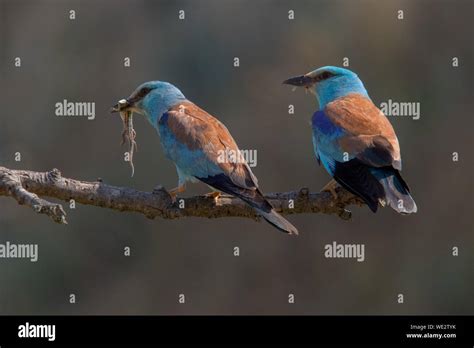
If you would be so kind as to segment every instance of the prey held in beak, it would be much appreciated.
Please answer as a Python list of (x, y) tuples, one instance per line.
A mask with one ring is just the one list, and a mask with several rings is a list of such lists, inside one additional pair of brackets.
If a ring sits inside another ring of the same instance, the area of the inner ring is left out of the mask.
[(110, 110), (111, 113), (120, 112), (124, 110), (126, 108), (130, 106), (130, 104), (126, 99), (122, 99), (118, 101), (118, 103), (113, 106)]
[(128, 142), (129, 150), (126, 156), (126, 159), (130, 164), (132, 171), (132, 178), (134, 174), (133, 154), (137, 149), (137, 144), (135, 140), (136, 136), (136, 132), (133, 127), (133, 112), (130, 107), (131, 103), (125, 99), (120, 99), (118, 103), (111, 108), (110, 112), (112, 113), (119, 112), (121, 117), (123, 126), (122, 137), (122, 145), (126, 142)]

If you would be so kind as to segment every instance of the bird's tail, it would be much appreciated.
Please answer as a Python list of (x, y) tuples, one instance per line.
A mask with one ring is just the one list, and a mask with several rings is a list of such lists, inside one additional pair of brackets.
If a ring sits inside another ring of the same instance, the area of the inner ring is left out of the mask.
[(409, 187), (401, 176), (398, 170), (391, 167), (386, 167), (382, 168), (371, 168), (372, 173), (383, 187), (385, 192), (385, 197), (381, 200), (381, 204), (390, 206), (399, 213), (406, 214), (417, 213), (417, 206), (409, 191)]
[(216, 176), (203, 178), (198, 178), (198, 179), (215, 188), (221, 191), (235, 196), (241, 199), (253, 208), (268, 222), (279, 230), (289, 234), (298, 235), (298, 230), (288, 221), (274, 210), (271, 204), (265, 198), (258, 188), (250, 189), (240, 187), (234, 184), (227, 176), (221, 174)]
[[(269, 202), (265, 198), (259, 189), (254, 190), (247, 190), (244, 195), (242, 191), (238, 193), (232, 193), (236, 195), (252, 207), (269, 223), (281, 231), (287, 233), (291, 235), (298, 235), (298, 231), (296, 227), (291, 224), (291, 223), (278, 213), (275, 210)], [(249, 194), (249, 191), (253, 193)]]
[(296, 227), (291, 224), (291, 223), (278, 213), (275, 210), (269, 202), (265, 198), (258, 188), (257, 190), (252, 190), (252, 194), (250, 198), (246, 195), (238, 195), (239, 197), (251, 206), (269, 223), (281, 231), (287, 233), (291, 235), (298, 235), (298, 231)]
[(268, 212), (265, 211), (257, 208), (254, 209), (269, 223), (281, 231), (290, 234), (298, 235), (298, 231), (296, 227), (295, 227), (287, 220), (282, 216), (276, 212), (273, 208)]

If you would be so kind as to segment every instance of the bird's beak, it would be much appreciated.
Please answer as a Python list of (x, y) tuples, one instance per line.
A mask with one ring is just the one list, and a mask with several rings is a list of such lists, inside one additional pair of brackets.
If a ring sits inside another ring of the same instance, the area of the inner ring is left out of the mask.
[(117, 104), (113, 106), (110, 110), (111, 113), (119, 112), (124, 110), (131, 106), (130, 102), (129, 101), (125, 99), (120, 99)]
[(302, 76), (298, 76), (290, 78), (282, 82), (284, 84), (301, 87), (309, 87), (313, 86), (315, 82), (313, 78), (307, 75), (300, 75)]

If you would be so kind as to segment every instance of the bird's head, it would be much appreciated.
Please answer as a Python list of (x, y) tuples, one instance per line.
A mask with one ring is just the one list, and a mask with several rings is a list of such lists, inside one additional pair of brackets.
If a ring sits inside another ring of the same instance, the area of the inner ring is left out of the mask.
[(310, 91), (315, 93), (321, 108), (322, 108), (328, 103), (340, 97), (342, 97), (351, 93), (357, 93), (368, 97), (367, 92), (361, 81), (355, 73), (347, 69), (331, 66), (325, 66), (312, 71), (304, 75), (293, 77), (284, 81), (283, 84), (286, 84), (299, 87), (303, 87)]
[(120, 100), (118, 103), (111, 108), (111, 112), (120, 112), (129, 110), (146, 116), (152, 124), (156, 124), (156, 119), (158, 118), (170, 108), (180, 102), (186, 100), (186, 99), (180, 90), (173, 85), (167, 82), (157, 81), (150, 81), (144, 83), (137, 87), (133, 93), (128, 98)]

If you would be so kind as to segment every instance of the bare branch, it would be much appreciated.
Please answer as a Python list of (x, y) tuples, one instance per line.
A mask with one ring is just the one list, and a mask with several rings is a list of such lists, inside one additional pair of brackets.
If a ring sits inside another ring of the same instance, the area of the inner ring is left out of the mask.
[[(24, 204), (32, 208), (35, 212), (48, 215), (57, 223), (66, 223), (66, 213), (60, 204), (52, 203), (41, 198), (39, 196), (55, 198), (67, 202), (73, 199), (78, 203), (103, 207), (115, 210), (141, 213), (152, 219), (156, 217), (171, 219), (186, 217), (204, 217), (208, 218), (231, 217), (244, 217), (259, 220), (258, 214), (240, 199), (227, 195), (222, 195), (215, 199), (208, 196), (199, 196), (184, 198), (178, 197), (177, 202), (173, 203), (170, 195), (162, 186), (157, 187), (151, 192), (140, 191), (130, 188), (107, 185), (101, 181), (92, 182), (82, 181), (63, 177), (57, 168), (47, 172), (36, 172), (24, 170), (16, 170), (0, 167), (0, 196), (11, 196), (20, 204)], [(350, 204), (363, 205), (361, 200), (345, 190), (339, 187), (335, 199), (330, 192), (310, 193), (306, 187), (297, 191), (278, 193), (271, 193), (264, 196), (269, 200), (276, 210), (285, 215), (307, 213), (317, 213), (334, 214), (345, 220), (351, 219), (351, 212), (344, 208)], [(184, 199), (184, 208), (179, 207), (180, 199)], [(290, 200), (295, 203), (293, 207), (289, 206)]]

